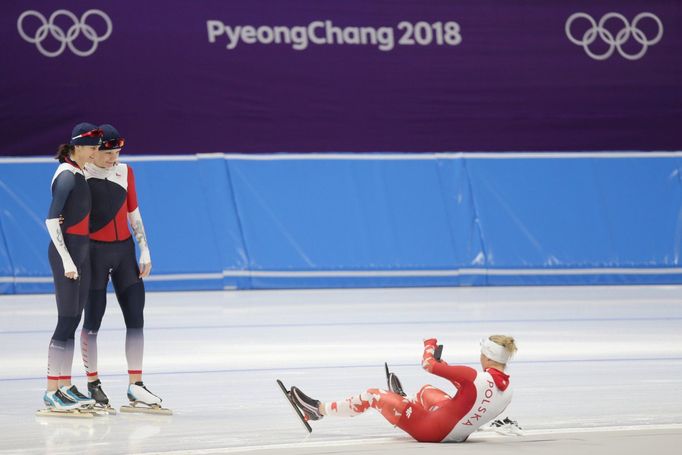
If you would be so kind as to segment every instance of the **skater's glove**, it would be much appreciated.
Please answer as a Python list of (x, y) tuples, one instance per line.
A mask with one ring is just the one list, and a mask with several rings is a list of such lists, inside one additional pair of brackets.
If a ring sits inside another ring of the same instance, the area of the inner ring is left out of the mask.
[(424, 345), (425, 349), (428, 347), (432, 347), (435, 351), (435, 349), (437, 345), (437, 339), (435, 338), (430, 338), (428, 339), (424, 339)]
[(424, 339), (424, 351), (423, 355), (422, 368), (423, 368), (431, 373), (436, 362), (434, 355), (435, 349), (437, 345), (437, 338)]

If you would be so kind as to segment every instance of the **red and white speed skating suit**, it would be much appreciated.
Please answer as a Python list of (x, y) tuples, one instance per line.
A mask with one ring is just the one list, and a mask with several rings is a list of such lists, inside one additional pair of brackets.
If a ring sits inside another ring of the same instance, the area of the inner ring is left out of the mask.
[(377, 409), (390, 423), (401, 428), (419, 442), (463, 442), (476, 430), (499, 415), (510, 403), (512, 395), (508, 374), (491, 367), (482, 372), (466, 366), (451, 366), (443, 361), (436, 361), (433, 356), (437, 342), (434, 338), (424, 341), (423, 368), (436, 375), (451, 381), (457, 389), (456, 395), (451, 397), (443, 391), (430, 385), (421, 388), (413, 401), (394, 393), (378, 389), (371, 389), (342, 401), (325, 403), (325, 415), (355, 416), (371, 408)]

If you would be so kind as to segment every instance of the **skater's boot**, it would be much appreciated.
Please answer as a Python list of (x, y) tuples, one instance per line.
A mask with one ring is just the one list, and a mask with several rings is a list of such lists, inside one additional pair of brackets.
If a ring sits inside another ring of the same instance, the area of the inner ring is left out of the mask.
[(396, 374), (392, 372), (388, 374), (387, 380), (388, 390), (401, 396), (406, 397), (406, 394), (403, 389), (400, 381)]
[(73, 411), (78, 409), (81, 407), (80, 403), (73, 400), (66, 395), (60, 390), (56, 390), (54, 391), (46, 391), (43, 397), (43, 401), (51, 411), (59, 411), (63, 412), (68, 411)]
[(172, 410), (170, 409), (161, 407), (162, 399), (148, 390), (142, 381), (139, 381), (129, 385), (127, 393), (127, 396), (130, 402), (130, 406), (121, 406), (121, 412), (139, 413), (143, 413), (163, 415), (172, 415)]
[(321, 402), (318, 400), (313, 399), (304, 394), (301, 390), (294, 386), (290, 390), (291, 397), (294, 402), (303, 412), (307, 420), (320, 420), (324, 416), (320, 413), (319, 409)]
[(130, 402), (134, 404), (140, 403), (151, 407), (156, 406), (158, 407), (163, 400), (149, 391), (144, 385), (142, 381), (140, 381), (129, 385), (127, 396)]
[(385, 363), (385, 368), (387, 383), (388, 390), (401, 396), (405, 397), (406, 395), (403, 389), (400, 381), (394, 373), (390, 372), (387, 363)]
[(86, 397), (86, 396), (79, 392), (75, 385), (71, 385), (70, 387), (64, 386), (60, 387), (60, 391), (66, 395), (72, 400), (78, 403), (81, 408), (93, 408), (96, 402), (94, 399)]
[(109, 400), (107, 396), (102, 389), (101, 385), (101, 381), (99, 379), (88, 383), (87, 387), (89, 396), (96, 401), (97, 406), (105, 408), (109, 407)]

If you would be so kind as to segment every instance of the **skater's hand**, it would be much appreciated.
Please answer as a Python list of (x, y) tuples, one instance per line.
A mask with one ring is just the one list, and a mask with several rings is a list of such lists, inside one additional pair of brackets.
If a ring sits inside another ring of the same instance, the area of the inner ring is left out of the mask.
[(150, 275), (151, 270), (152, 266), (151, 262), (147, 263), (142, 263), (142, 262), (139, 264), (140, 270), (139, 278), (144, 278)]
[(69, 261), (63, 261), (64, 273), (65, 277), (74, 280), (78, 279), (78, 274), (77, 269), (75, 265), (71, 259), (67, 260)]
[(152, 265), (150, 256), (149, 249), (145, 249), (141, 251), (140, 258), (139, 266), (140, 270), (139, 278), (143, 278), (149, 276), (152, 268)]
[(60, 213), (58, 220), (59, 218), (59, 223), (60, 225), (63, 224), (64, 220), (63, 214), (62, 216)]

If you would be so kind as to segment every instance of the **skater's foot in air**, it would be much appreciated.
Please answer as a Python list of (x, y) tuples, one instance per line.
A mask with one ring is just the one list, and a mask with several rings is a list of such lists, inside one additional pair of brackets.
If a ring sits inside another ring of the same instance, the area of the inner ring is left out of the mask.
[(103, 407), (107, 407), (109, 404), (109, 400), (107, 396), (102, 389), (101, 385), (101, 381), (99, 379), (88, 383), (87, 387), (90, 398), (94, 399), (97, 405)]
[(82, 406), (77, 402), (71, 399), (60, 390), (56, 390), (54, 391), (46, 391), (43, 398), (44, 402), (49, 409), (56, 411), (70, 411), (79, 409)]
[(403, 389), (400, 381), (396, 374), (392, 373), (389, 373), (387, 380), (389, 392), (390, 391), (406, 398), (406, 394)]
[(87, 397), (78, 391), (75, 385), (69, 386), (61, 386), (60, 391), (73, 401), (77, 402), (81, 408), (85, 408), (92, 407), (96, 404), (95, 400)]
[(303, 412), (307, 420), (319, 420), (324, 416), (320, 411), (321, 401), (313, 399), (304, 394), (301, 390), (294, 386), (290, 390), (291, 398)]
[(143, 382), (139, 381), (132, 384), (130, 384), (127, 393), (128, 399), (133, 403), (140, 403), (144, 404), (148, 406), (160, 405), (162, 399), (152, 393), (144, 386)]

